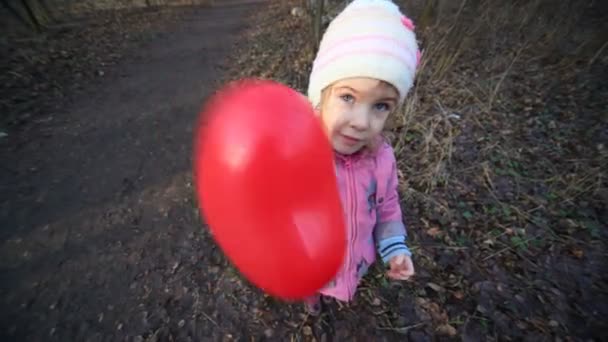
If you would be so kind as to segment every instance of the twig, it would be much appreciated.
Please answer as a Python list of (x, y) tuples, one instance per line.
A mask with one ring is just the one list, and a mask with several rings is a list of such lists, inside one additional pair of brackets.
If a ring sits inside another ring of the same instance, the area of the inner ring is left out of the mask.
[(205, 312), (201, 312), (201, 313), (203, 316), (217, 327), (219, 327), (218, 323), (214, 320), (207, 314)]
[(506, 251), (511, 249), (511, 247), (509, 246), (505, 248), (488, 256), (481, 261), (486, 261), (496, 256), (501, 254)]
[(601, 54), (603, 51), (608, 45), (608, 40), (607, 42), (602, 45), (602, 46), (593, 57), (589, 60), (588, 65), (589, 66), (591, 66), (595, 61)]
[(493, 91), (490, 95), (489, 99), (487, 112), (489, 113), (491, 111), (494, 100), (498, 91), (504, 80), (511, 70), (516, 61), (519, 57), (526, 47), (527, 43), (524, 43), (515, 56), (508, 67), (503, 73), (501, 77), (497, 83)]
[(7, 72), (7, 73), (12, 75), (16, 77), (17, 78), (24, 78), (24, 76), (14, 71), (11, 70)]
[[(500, 243), (508, 247), (505, 248), (509, 249), (518, 256), (522, 259), (526, 261), (536, 268), (539, 268), (538, 264), (532, 261), (527, 257), (518, 252), (517, 250), (511, 247), (500, 241), (497, 241)], [(540, 237), (540, 234), (536, 236), (534, 236), (523, 241), (524, 243), (528, 243), (528, 242), (536, 239)]]
[(470, 248), (468, 247), (461, 247), (451, 246), (433, 245), (419, 245), (420, 247), (424, 249), (425, 248), (444, 249), (453, 250), (466, 250)]
[(395, 331), (402, 334), (405, 334), (411, 330), (427, 324), (427, 322), (422, 322), (408, 326), (402, 327), (375, 327), (379, 330), (390, 331)]

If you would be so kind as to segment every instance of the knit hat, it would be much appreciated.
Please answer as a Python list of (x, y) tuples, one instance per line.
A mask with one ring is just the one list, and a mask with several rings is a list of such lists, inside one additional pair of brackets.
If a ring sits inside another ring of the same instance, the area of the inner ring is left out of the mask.
[(398, 90), (401, 104), (412, 85), (420, 56), (412, 21), (401, 13), (397, 5), (388, 0), (354, 0), (330, 23), (321, 40), (319, 50), (314, 61), (308, 89), (308, 96), (314, 107), (320, 104), (322, 90), (333, 83), (346, 78), (357, 77), (367, 77), (382, 80), (392, 85)]

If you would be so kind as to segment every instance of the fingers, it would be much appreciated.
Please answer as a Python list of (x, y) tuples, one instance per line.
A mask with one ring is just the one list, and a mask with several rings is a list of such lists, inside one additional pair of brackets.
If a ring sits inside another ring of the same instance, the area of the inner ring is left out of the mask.
[(415, 275), (415, 270), (413, 264), (413, 263), (410, 257), (407, 257), (405, 260), (405, 267), (403, 271), (402, 272), (405, 279), (403, 280), (406, 280)]
[(402, 267), (402, 263), (403, 265), (405, 261), (405, 255), (401, 254), (396, 256), (395, 256), (390, 260), (391, 268), (398, 267)]
[(388, 277), (395, 280), (409, 280), (415, 273), (412, 271), (407, 270), (409, 271), (388, 271), (387, 274)]
[(387, 277), (394, 280), (402, 280), (402, 275), (399, 274), (399, 272), (392, 270), (390, 270), (386, 272)]
[(393, 279), (398, 280), (407, 280), (414, 275), (414, 270), (412, 269), (398, 268), (400, 269), (391, 269), (387, 272), (387, 276)]
[(387, 277), (397, 280), (409, 280), (415, 273), (414, 267), (411, 258), (404, 255), (394, 257), (391, 261), (391, 266), (389, 271), (387, 271)]
[(413, 274), (409, 275), (403, 272), (388, 271), (387, 274), (388, 277), (394, 280), (409, 280)]
[(411, 278), (411, 277), (415, 275), (415, 272), (413, 268), (409, 269), (409, 268), (401, 272), (402, 278), (402, 280), (407, 280)]

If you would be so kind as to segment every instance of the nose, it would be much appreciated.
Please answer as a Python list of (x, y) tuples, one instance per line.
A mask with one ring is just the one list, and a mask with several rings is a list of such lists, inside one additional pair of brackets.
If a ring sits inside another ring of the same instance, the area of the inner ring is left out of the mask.
[(350, 125), (355, 129), (359, 131), (364, 131), (370, 128), (370, 115), (369, 111), (365, 108), (358, 108), (353, 110)]

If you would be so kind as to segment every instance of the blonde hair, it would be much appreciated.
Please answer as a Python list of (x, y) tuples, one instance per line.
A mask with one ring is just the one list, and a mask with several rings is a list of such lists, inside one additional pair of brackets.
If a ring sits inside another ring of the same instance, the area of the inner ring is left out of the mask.
[[(336, 81), (321, 90), (321, 98), (316, 108), (317, 110), (321, 110), (326, 99), (333, 87), (338, 81)], [(389, 87), (399, 94), (398, 90), (395, 86), (388, 82), (381, 80), (377, 80), (379, 85)], [(393, 110), (395, 111), (398, 109), (396, 108)]]

